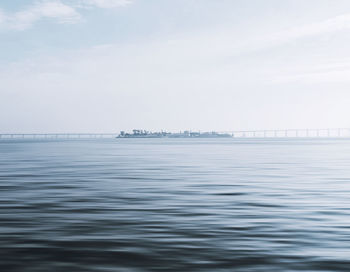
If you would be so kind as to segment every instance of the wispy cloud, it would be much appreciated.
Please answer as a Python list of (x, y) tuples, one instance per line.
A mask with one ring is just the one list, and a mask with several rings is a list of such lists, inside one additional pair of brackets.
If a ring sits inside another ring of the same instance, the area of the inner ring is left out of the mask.
[(37, 2), (26, 9), (14, 13), (10, 13), (0, 12), (0, 27), (8, 29), (20, 30), (24, 30), (29, 28), (39, 21), (45, 19), (51, 19), (63, 24), (68, 23), (74, 23), (80, 20), (81, 16), (73, 7), (66, 5), (59, 1), (46, 1), (42, 2)]
[(273, 38), (276, 42), (286, 42), (288, 41), (306, 37), (325, 34), (334, 32), (339, 31), (350, 29), (350, 14), (343, 14), (323, 21), (311, 23), (306, 25), (293, 27), (282, 32), (275, 34)]
[(130, 0), (81, 0), (79, 4), (83, 7), (89, 7), (108, 8), (113, 8), (125, 6), (132, 3), (131, 2)]
[[(295, 25), (276, 30), (262, 31), (262, 33), (249, 35), (242, 39), (236, 39), (236, 34), (229, 29), (225, 29), (222, 33), (218, 32), (211, 33), (205, 44), (212, 44), (216, 41), (217, 46), (213, 46), (213, 49), (220, 48), (218, 55), (222, 55), (225, 57), (229, 57), (256, 52), (263, 50), (269, 50), (276, 47), (285, 46), (291, 43), (299, 42), (303, 42), (302, 40), (310, 39), (314, 40), (320, 37), (332, 35), (338, 33), (346, 32), (350, 30), (350, 13), (346, 13), (334, 17), (301, 25)], [(205, 34), (203, 39), (206, 39)]]
[(132, 2), (129, 0), (77, 0), (71, 1), (51, 0), (44, 0), (42, 1), (38, 1), (29, 6), (25, 9), (12, 13), (6, 12), (0, 9), (0, 29), (21, 30), (25, 30), (32, 27), (36, 23), (45, 19), (50, 19), (62, 24), (71, 24), (79, 22), (82, 17), (78, 10), (82, 8), (114, 8), (126, 6)]

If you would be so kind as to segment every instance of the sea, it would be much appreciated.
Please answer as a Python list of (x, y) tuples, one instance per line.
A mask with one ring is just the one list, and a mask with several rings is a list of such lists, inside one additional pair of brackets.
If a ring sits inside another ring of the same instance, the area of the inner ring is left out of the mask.
[(74, 271), (136, 271), (340, 271), (350, 271), (350, 138), (281, 138), (163, 139), (0, 139), (0, 271), (9, 272)]

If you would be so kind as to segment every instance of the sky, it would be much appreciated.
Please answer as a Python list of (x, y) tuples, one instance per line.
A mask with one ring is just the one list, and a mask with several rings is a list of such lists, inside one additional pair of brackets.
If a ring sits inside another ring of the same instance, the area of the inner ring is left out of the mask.
[(350, 127), (350, 1), (346, 0), (158, 0), (1, 0), (0, 5), (0, 133), (117, 132), (121, 130), (141, 129), (178, 131), (183, 130), (220, 131), (266, 129)]

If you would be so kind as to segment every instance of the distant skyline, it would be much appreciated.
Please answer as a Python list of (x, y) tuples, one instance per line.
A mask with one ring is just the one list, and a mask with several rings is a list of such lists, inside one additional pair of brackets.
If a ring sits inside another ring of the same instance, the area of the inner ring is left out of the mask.
[(350, 127), (350, 1), (346, 0), (234, 0), (46, 0), (2, 0), (0, 7), (0, 133), (13, 133), (106, 132), (136, 129), (181, 131), (186, 130), (219, 131), (264, 129)]

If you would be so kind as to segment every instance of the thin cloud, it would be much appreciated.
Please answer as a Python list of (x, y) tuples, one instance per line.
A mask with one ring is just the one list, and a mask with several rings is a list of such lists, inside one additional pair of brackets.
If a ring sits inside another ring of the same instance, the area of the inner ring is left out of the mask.
[(50, 19), (54, 20), (59, 23), (66, 24), (75, 23), (81, 19), (80, 15), (75, 9), (70, 6), (66, 5), (59, 1), (54, 1), (48, 2), (38, 2), (34, 4), (28, 8), (14, 13), (10, 13), (0, 12), (0, 28), (19, 30), (23, 30), (27, 29), (31, 27), (37, 22), (44, 19)]
[(330, 33), (343, 30), (350, 29), (350, 14), (344, 14), (325, 20), (326, 21), (317, 22), (306, 25), (291, 28), (284, 32), (278, 33), (274, 36), (275, 40), (278, 41), (283, 42), (296, 39), (312, 36)]
[(0, 30), (25, 30), (31, 28), (33, 25), (41, 20), (50, 19), (62, 24), (73, 24), (81, 21), (82, 16), (77, 10), (83, 8), (114, 8), (126, 6), (132, 2), (129, 0), (79, 0), (71, 1), (49, 0), (47, 1), (42, 1), (36, 2), (27, 8), (17, 12), (11, 13), (7, 13), (0, 9)]
[(271, 32), (265, 32), (259, 35), (253, 35), (242, 40), (230, 39), (231, 35), (230, 30), (226, 30), (226, 39), (225, 35), (213, 34), (219, 42), (220, 46), (224, 44), (227, 45), (227, 56), (233, 56), (245, 53), (254, 52), (262, 50), (268, 50), (274, 47), (284, 46), (290, 43), (304, 39), (313, 38), (324, 35), (350, 30), (350, 13), (347, 13), (320, 21), (298, 26), (289, 27), (279, 31)]
[(82, 7), (89, 7), (108, 8), (113, 8), (122, 7), (131, 4), (131, 1), (129, 0), (81, 0), (80, 3)]

